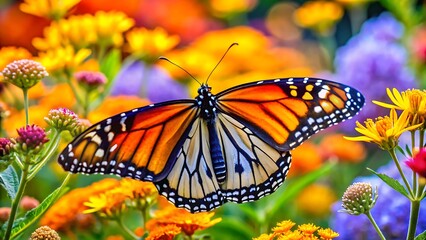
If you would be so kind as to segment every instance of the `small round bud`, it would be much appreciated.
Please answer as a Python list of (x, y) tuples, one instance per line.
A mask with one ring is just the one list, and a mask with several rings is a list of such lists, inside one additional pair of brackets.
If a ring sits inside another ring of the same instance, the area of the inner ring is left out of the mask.
[(35, 208), (40, 204), (38, 200), (32, 197), (26, 196), (25, 196), (21, 199), (20, 204), (21, 208), (26, 211), (28, 211)]
[(6, 138), (0, 138), (0, 172), (4, 171), (12, 162), (13, 158), (12, 158), (11, 154), (10, 154), (13, 148), (13, 144), (10, 139)]
[(59, 131), (67, 130), (69, 131), (73, 131), (76, 127), (78, 124), (78, 116), (72, 111), (66, 108), (56, 108), (58, 109), (53, 109), (49, 111), (48, 116), (44, 118), (48, 125), (53, 128), (57, 129)]
[(61, 239), (57, 232), (49, 227), (47, 226), (42, 226), (38, 228), (31, 234), (30, 240), (41, 240), (39, 239), (48, 240), (59, 240)]
[(73, 138), (79, 135), (83, 132), (89, 127), (92, 125), (89, 120), (85, 119), (78, 119), (78, 122), (75, 128), (71, 131), (70, 132)]
[(377, 187), (374, 192), (372, 187), (370, 183), (359, 182), (355, 183), (348, 187), (344, 194), (343, 193), (342, 202), (343, 212), (346, 212), (352, 215), (357, 215), (361, 214), (366, 213), (374, 206), (378, 197)]
[(75, 77), (78, 83), (89, 91), (91, 91), (105, 84), (107, 80), (104, 74), (100, 72), (90, 71), (82, 71), (75, 73), (74, 77)]
[(7, 207), (0, 207), (0, 223), (5, 222), (9, 219), (11, 211), (11, 208)]
[(18, 60), (14, 61), (6, 66), (2, 72), (3, 77), (4, 75), (4, 80), (13, 84), (22, 89), (28, 89), (35, 85), (42, 79), (48, 75), (46, 69), (39, 63), (32, 60), (24, 59), (22, 60)]
[(41, 149), (41, 148), (45, 143), (49, 141), (43, 128), (40, 127), (34, 124), (32, 125), (28, 125), (17, 130), (19, 136), (15, 140), (16, 144), (14, 146), (15, 150), (20, 153), (27, 153), (32, 152), (33, 154), (37, 154)]

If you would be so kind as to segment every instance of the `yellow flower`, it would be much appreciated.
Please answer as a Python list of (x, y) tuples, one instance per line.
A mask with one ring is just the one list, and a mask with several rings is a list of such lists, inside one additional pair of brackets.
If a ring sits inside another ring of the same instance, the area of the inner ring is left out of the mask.
[(290, 220), (284, 220), (286, 221), (279, 222), (276, 227), (272, 228), (272, 230), (274, 233), (275, 234), (284, 234), (290, 231), (295, 225), (295, 223)]
[(43, 17), (54, 20), (57, 20), (65, 16), (70, 9), (80, 2), (80, 0), (59, 0), (61, 1), (55, 0), (26, 0), (20, 4), (20, 10), (26, 13), (41, 17)]
[(249, 11), (255, 7), (257, 3), (257, 0), (210, 0), (209, 3), (213, 11), (218, 15), (227, 15), (236, 13)]
[(356, 123), (357, 127), (356, 126), (355, 130), (364, 136), (352, 137), (345, 137), (345, 139), (353, 141), (358, 141), (371, 142), (377, 144), (381, 148), (385, 150), (390, 150), (397, 146), (398, 140), (400, 135), (404, 132), (414, 130), (420, 126), (421, 124), (409, 126), (409, 115), (407, 110), (403, 111), (401, 115), (398, 117), (395, 109), (393, 107), (390, 111), (390, 116), (378, 117), (374, 122), (372, 119), (368, 119), (364, 122), (365, 126), (358, 122)]
[(426, 117), (426, 91), (424, 90), (413, 89), (404, 91), (400, 93), (397, 89), (393, 88), (392, 91), (388, 88), (386, 90), (389, 97), (393, 104), (386, 103), (377, 101), (373, 101), (373, 103), (386, 108), (394, 108), (398, 110), (406, 110), (409, 115), (411, 125), (415, 125), (421, 123), (425, 123)]
[(336, 197), (334, 191), (329, 187), (323, 184), (313, 184), (303, 189), (303, 191), (298, 195), (296, 203), (298, 208), (303, 212), (308, 214), (312, 216), (323, 217), (330, 213), (330, 208), (332, 204), (336, 201)]
[(188, 236), (192, 236), (196, 230), (202, 230), (210, 227), (216, 224), (221, 221), (221, 218), (211, 219), (214, 215), (214, 212), (204, 212), (192, 214), (185, 210), (176, 208), (174, 206), (170, 206), (156, 212), (155, 217), (147, 222), (146, 226), (148, 230), (152, 230), (159, 226), (169, 225), (172, 224), (177, 226), (181, 228), (184, 233)]
[(67, 19), (62, 19), (57, 22), (52, 22), (52, 24), (44, 30), (43, 38), (36, 38), (33, 40), (33, 44), (38, 50), (45, 51), (71, 45), (77, 50), (84, 48), (91, 48), (95, 49), (113, 47), (120, 47), (123, 43), (124, 40), (123, 33), (129, 30), (134, 24), (134, 20), (127, 17), (123, 12), (104, 12), (100, 11), (93, 15), (88, 14), (80, 15), (75, 15), (71, 16)]
[(315, 224), (310, 223), (308, 224), (303, 224), (298, 226), (298, 230), (302, 232), (304, 236), (308, 237), (312, 237), (315, 232), (319, 229), (319, 227), (314, 225)]
[(66, 71), (71, 72), (79, 66), (90, 56), (91, 52), (89, 49), (81, 49), (77, 51), (71, 46), (69, 44), (68, 46), (49, 50), (45, 52), (40, 52), (38, 60), (53, 76), (57, 72), (62, 72)]
[(15, 47), (11, 46), (9, 47), (2, 47), (0, 50), (0, 69), (4, 69), (8, 64), (16, 60), (27, 59), (32, 59), (32, 55), (27, 49), (19, 47)]
[(88, 208), (83, 204), (90, 198), (88, 197), (94, 196), (113, 188), (120, 183), (115, 179), (104, 179), (91, 185), (83, 188), (78, 188), (71, 191), (64, 195), (53, 205), (46, 212), (41, 220), (41, 225), (46, 225), (56, 230), (69, 230), (73, 225), (73, 223), (77, 221), (77, 217), (81, 215), (83, 211)]
[(341, 6), (335, 2), (325, 1), (319, 0), (321, 1), (311, 1), (307, 2), (295, 11), (294, 16), (296, 23), (302, 27), (308, 28), (312, 29), (317, 32), (324, 35), (328, 34), (333, 27), (336, 22), (342, 18), (343, 14), (343, 10)]
[(320, 236), (322, 240), (330, 240), (339, 236), (339, 234), (328, 228), (326, 229), (321, 229), (317, 231), (318, 235)]
[(89, 208), (82, 212), (86, 214), (89, 213), (93, 213), (97, 212), (100, 216), (105, 217), (113, 217), (119, 215), (125, 208), (125, 202), (128, 197), (122, 193), (119, 187), (112, 189), (98, 195), (93, 196), (89, 197), (88, 201), (83, 204)]
[(291, 232), (290, 232), (284, 235), (280, 235), (278, 238), (278, 240), (310, 240), (310, 238), (304, 236), (300, 231), (296, 230)]
[(166, 31), (162, 28), (158, 27), (152, 30), (144, 28), (137, 28), (133, 29), (126, 34), (126, 39), (128, 43), (125, 47), (125, 50), (138, 57), (144, 58), (149, 61), (155, 61), (166, 52), (174, 48), (178, 44), (180, 40), (179, 36), (175, 35), (168, 35)]
[(120, 47), (123, 43), (123, 33), (133, 27), (135, 23), (134, 20), (128, 17), (122, 12), (105, 12), (99, 11), (94, 16), (95, 30), (98, 35), (99, 41), (98, 43), (102, 46), (109, 46), (111, 45), (115, 47)]
[(275, 237), (274, 236), (273, 234), (264, 234), (266, 233), (262, 234), (258, 237), (251, 239), (254, 240), (271, 240)]
[(171, 224), (169, 225), (159, 226), (150, 231), (148, 237), (147, 235), (146, 240), (173, 240), (175, 236), (181, 232), (181, 228), (173, 224)]

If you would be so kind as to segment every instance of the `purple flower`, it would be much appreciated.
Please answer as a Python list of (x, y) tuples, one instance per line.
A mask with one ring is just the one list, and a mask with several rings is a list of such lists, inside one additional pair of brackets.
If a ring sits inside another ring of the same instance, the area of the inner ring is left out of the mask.
[[(355, 182), (370, 182), (373, 187), (378, 186), (378, 198), (376, 204), (371, 211), (373, 217), (387, 239), (404, 239), (407, 233), (409, 220), (410, 204), (409, 200), (391, 188), (377, 177), (372, 176), (370, 177), (362, 177), (355, 179)], [(373, 227), (365, 215), (356, 216), (337, 211), (342, 209), (340, 201), (333, 205), (333, 215), (331, 219), (331, 228), (340, 234), (339, 239), (344, 240), (346, 239), (355, 240), (372, 239), (370, 240), (380, 239)], [(398, 171), (393, 162), (379, 169), (378, 171), (401, 181)], [(426, 218), (422, 217), (426, 212), (426, 205), (421, 203), (420, 212), (417, 228), (417, 234), (421, 233), (426, 227)], [(411, 176), (411, 170), (403, 165), (403, 169), (407, 176)]]
[(358, 35), (354, 36), (347, 44), (337, 50), (335, 62), (336, 74), (333, 78), (345, 84), (355, 87), (362, 92), (366, 99), (367, 104), (356, 119), (363, 121), (367, 118), (373, 118), (382, 115), (386, 115), (388, 111), (371, 103), (372, 100), (387, 101), (386, 88), (396, 88), (399, 90), (405, 90), (416, 86), (414, 75), (407, 66), (408, 62), (408, 56), (407, 51), (398, 41), (402, 34), (403, 26), (398, 22), (389, 14), (383, 14), (377, 18), (367, 21)]
[(124, 66), (117, 76), (112, 90), (112, 95), (134, 95), (146, 98), (153, 102), (159, 102), (178, 99), (187, 98), (188, 94), (185, 87), (174, 80), (163, 70), (157, 66), (144, 64), (143, 62), (135, 61)]
[(16, 140), (15, 148), (18, 152), (25, 153), (32, 151), (34, 153), (38, 153), (41, 149), (41, 148), (45, 143), (49, 141), (49, 140), (46, 135), (46, 133), (44, 129), (34, 124), (32, 125), (28, 125), (17, 130), (18, 134), (18, 136)]
[(99, 72), (91, 71), (82, 71), (75, 73), (74, 76), (79, 84), (81, 84), (86, 87), (90, 90), (96, 89), (98, 87), (103, 86), (106, 82), (107, 81), (106, 77), (103, 73)]

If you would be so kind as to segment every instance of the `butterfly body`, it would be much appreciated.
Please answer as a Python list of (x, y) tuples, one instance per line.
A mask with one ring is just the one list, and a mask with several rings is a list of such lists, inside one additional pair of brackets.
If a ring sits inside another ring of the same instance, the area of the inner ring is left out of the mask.
[(294, 149), (316, 132), (345, 120), (356, 114), (364, 104), (364, 97), (353, 88), (326, 80), (303, 78), (287, 78), (267, 80), (240, 85), (216, 94), (211, 93), (211, 88), (205, 84), (201, 86), (195, 99), (170, 101), (151, 105), (119, 114), (93, 125), (69, 144), (60, 155), (59, 162), (67, 171), (89, 174), (93, 173), (112, 174), (141, 180), (154, 182), (159, 192), (171, 202), (192, 212), (207, 211), (218, 207), (228, 201), (240, 203), (256, 200), (273, 192), (283, 183), (290, 166), (291, 158), (290, 150)]

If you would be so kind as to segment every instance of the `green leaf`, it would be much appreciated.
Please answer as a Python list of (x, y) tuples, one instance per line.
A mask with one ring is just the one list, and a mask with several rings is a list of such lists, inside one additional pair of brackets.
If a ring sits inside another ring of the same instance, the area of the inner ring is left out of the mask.
[(241, 219), (229, 218), (223, 218), (221, 222), (218, 223), (212, 227), (202, 231), (202, 235), (206, 234), (210, 235), (214, 239), (229, 239), (230, 235), (235, 240), (243, 240), (250, 239), (254, 236), (253, 227), (248, 224), (242, 224)]
[(19, 179), (17, 174), (15, 170), (11, 164), (7, 169), (2, 172), (0, 172), (0, 184), (6, 191), (8, 196), (11, 200), (15, 199), (16, 195), (19, 185)]
[(108, 52), (108, 53), (102, 60), (100, 64), (100, 71), (107, 77), (108, 81), (105, 87), (109, 90), (113, 82), (112, 80), (114, 79), (116, 75), (119, 71), (121, 67), (121, 52), (117, 49), (113, 49)]
[(426, 240), (426, 231), (423, 232), (417, 236), (416, 235), (415, 240)]
[(291, 200), (295, 198), (302, 190), (311, 184), (315, 182), (320, 178), (330, 172), (337, 163), (329, 163), (322, 166), (322, 167), (290, 182), (286, 187), (281, 190), (286, 192), (281, 194), (277, 193), (273, 195), (277, 198), (273, 200), (269, 199), (268, 202), (269, 204), (265, 205), (265, 211), (267, 211), (266, 215), (273, 214), (280, 214), (279, 209), (287, 204)]
[[(62, 186), (58, 188), (47, 197), (46, 197), (40, 205), (33, 209), (29, 211), (22, 217), (14, 221), (11, 236), (12, 239), (16, 237), (29, 227), (36, 221), (37, 221), (40, 216), (65, 192), (69, 189), (67, 188), (63, 188), (63, 186)], [(2, 227), (1, 232), (5, 232), (6, 231), (7, 221)]]
[(378, 173), (373, 170), (369, 168), (366, 169), (368, 170), (377, 176), (381, 179), (389, 186), (406, 197), (409, 198), (410, 198), (408, 193), (404, 186), (398, 181), (384, 174)]

